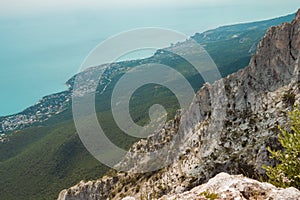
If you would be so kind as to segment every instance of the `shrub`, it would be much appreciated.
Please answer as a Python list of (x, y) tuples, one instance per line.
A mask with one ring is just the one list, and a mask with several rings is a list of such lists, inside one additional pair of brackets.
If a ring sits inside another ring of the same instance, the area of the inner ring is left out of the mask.
[(212, 193), (209, 191), (205, 191), (203, 192), (198, 195), (203, 196), (206, 198), (210, 200), (214, 200), (218, 198), (218, 194), (214, 193)]
[(286, 131), (279, 127), (281, 133), (278, 135), (279, 141), (284, 149), (285, 150), (281, 150), (275, 151), (268, 148), (268, 150), (271, 154), (270, 158), (275, 159), (280, 163), (274, 167), (270, 166), (263, 166), (269, 179), (269, 182), (279, 187), (288, 187), (292, 186), (300, 189), (300, 111), (299, 106), (297, 106), (293, 111), (289, 112), (289, 116), (290, 120), (289, 124), (292, 131)]
[(285, 94), (284, 94), (282, 98), (283, 102), (289, 105), (294, 105), (295, 101), (295, 94), (291, 93), (287, 93)]

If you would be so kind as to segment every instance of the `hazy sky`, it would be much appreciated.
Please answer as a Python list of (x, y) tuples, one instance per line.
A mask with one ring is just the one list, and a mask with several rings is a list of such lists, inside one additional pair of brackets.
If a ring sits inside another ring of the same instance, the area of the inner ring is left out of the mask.
[(33, 10), (37, 11), (41, 9), (43, 10), (60, 9), (64, 9), (93, 8), (98, 7), (107, 9), (108, 8), (120, 8), (147, 7), (152, 6), (150, 7), (163, 6), (180, 6), (184, 5), (188, 6), (195, 5), (203, 5), (222, 4), (226, 3), (226, 4), (234, 2), (233, 0), (184, 0), (186, 1), (180, 0), (44, 0), (40, 1), (34, 0), (0, 0), (0, 6), (1, 12), (5, 12), (8, 13), (15, 10), (24, 11), (24, 12)]
[(299, 3), (299, 0), (253, 0), (249, 1), (241, 0), (39, 0), (0, 0), (0, 15), (18, 15), (27, 14), (42, 13), (61, 10), (64, 11), (78, 10), (89, 9), (132, 9), (136, 8), (139, 9), (145, 8), (166, 7), (196, 7), (214, 6), (235, 5), (246, 5), (265, 6), (266, 10), (270, 6), (276, 6), (280, 7), (295, 6), (295, 9)]

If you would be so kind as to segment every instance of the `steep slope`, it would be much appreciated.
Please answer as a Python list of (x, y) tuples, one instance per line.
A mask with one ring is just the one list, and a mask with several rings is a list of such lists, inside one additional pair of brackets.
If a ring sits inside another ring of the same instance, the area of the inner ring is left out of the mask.
[[(167, 194), (180, 193), (207, 181), (219, 172), (240, 173), (253, 177), (265, 174), (260, 165), (272, 163), (268, 157), (267, 146), (271, 146), (274, 150), (280, 148), (276, 135), (278, 134), (278, 125), (285, 126), (287, 120), (286, 111), (290, 110), (295, 103), (300, 103), (300, 95), (299, 91), (300, 81), (299, 71), (300, 43), (300, 9), (291, 23), (284, 23), (280, 26), (270, 28), (260, 42), (256, 53), (252, 58), (248, 67), (212, 84), (205, 84), (198, 92), (190, 108), (181, 118), (177, 117), (166, 124), (163, 128), (146, 139), (138, 142), (132, 146), (131, 151), (121, 164), (132, 163), (131, 173), (118, 173), (113, 177), (105, 177), (99, 180), (80, 183), (71, 188), (61, 192), (58, 199), (119, 199), (126, 196), (132, 196), (138, 198), (144, 197), (154, 199)], [(176, 132), (183, 134), (180, 138), (180, 151), (175, 160), (170, 166), (157, 171), (144, 174), (138, 174), (132, 173), (138, 168), (143, 168), (151, 165), (146, 158), (139, 157), (137, 152), (150, 152), (168, 143)]]

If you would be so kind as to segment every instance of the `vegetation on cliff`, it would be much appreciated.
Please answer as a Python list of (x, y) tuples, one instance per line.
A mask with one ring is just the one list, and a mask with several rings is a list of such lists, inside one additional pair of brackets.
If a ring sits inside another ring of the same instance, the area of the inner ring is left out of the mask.
[(300, 166), (300, 110), (298, 105), (293, 111), (289, 112), (289, 116), (290, 120), (289, 124), (290, 126), (290, 130), (285, 130), (280, 127), (281, 133), (278, 135), (279, 141), (284, 149), (282, 150), (273, 150), (269, 147), (268, 149), (271, 154), (271, 158), (275, 159), (280, 162), (275, 166), (263, 166), (266, 170), (266, 174), (268, 175), (270, 183), (271, 183), (277, 186), (286, 188), (292, 186), (300, 190), (300, 170), (299, 172)]

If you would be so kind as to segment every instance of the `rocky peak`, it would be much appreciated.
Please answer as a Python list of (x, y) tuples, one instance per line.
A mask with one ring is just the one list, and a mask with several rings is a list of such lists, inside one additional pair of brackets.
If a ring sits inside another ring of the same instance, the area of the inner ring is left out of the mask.
[[(264, 173), (261, 167), (262, 164), (272, 164), (266, 149), (269, 146), (273, 148), (281, 148), (277, 140), (278, 125), (285, 126), (287, 119), (287, 111), (292, 109), (293, 105), (300, 102), (299, 85), (300, 30), (300, 9), (292, 23), (285, 23), (277, 27), (271, 27), (258, 45), (257, 53), (253, 57), (248, 67), (212, 84), (205, 84), (197, 93), (194, 100), (189, 109), (181, 118), (182, 130), (178, 125), (178, 119), (172, 120), (146, 140), (142, 140), (131, 147), (131, 152), (146, 151), (158, 148), (167, 143), (175, 131), (183, 131), (182, 144), (180, 151), (175, 161), (170, 166), (149, 174), (119, 173), (114, 177), (81, 183), (60, 193), (59, 200), (68, 199), (120, 199), (126, 196), (131, 196), (138, 199), (142, 196), (153, 199), (167, 195), (179, 194), (205, 182), (220, 172), (227, 172), (233, 174), (242, 174), (254, 177)], [(145, 159), (138, 157), (134, 154), (130, 154), (123, 162), (129, 161), (133, 163), (133, 168), (138, 167), (139, 163), (148, 164)], [(137, 160), (140, 162), (132, 162)]]
[(300, 20), (300, 10), (299, 8), (295, 16), (295, 20), (298, 21)]

